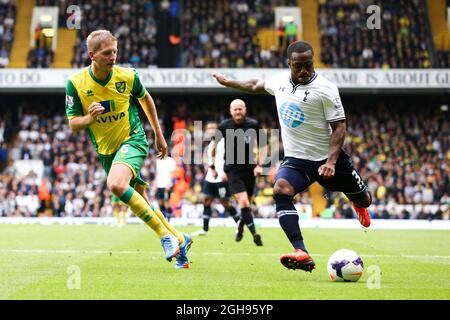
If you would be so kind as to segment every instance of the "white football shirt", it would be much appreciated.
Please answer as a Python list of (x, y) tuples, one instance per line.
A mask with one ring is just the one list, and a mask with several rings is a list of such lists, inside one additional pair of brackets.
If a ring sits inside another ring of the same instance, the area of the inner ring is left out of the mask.
[(328, 158), (328, 154), (332, 130), (329, 123), (336, 121), (345, 119), (345, 113), (340, 98), (339, 92), (337, 86), (322, 76), (316, 73), (307, 84), (303, 85), (299, 84), (295, 85), (292, 81), (290, 71), (277, 74), (265, 81), (265, 90), (275, 97), (285, 154), (285, 156), (308, 160), (319, 161)]
[[(212, 171), (209, 167), (207, 173), (205, 178), (207, 182), (214, 183), (223, 182), (223, 178), (225, 174), (224, 169), (224, 164), (225, 150), (224, 143), (225, 139), (222, 138), (216, 146), (216, 154), (214, 163), (215, 169), (217, 173), (217, 177), (215, 178), (213, 177), (211, 171)], [(208, 146), (207, 152), (208, 162), (206, 163), (210, 164), (212, 159), (212, 146), (211, 142)]]
[(162, 160), (158, 158), (157, 157), (156, 164), (156, 182), (157, 188), (168, 188), (172, 187), (173, 183), (173, 179), (172, 175), (176, 168), (176, 163), (175, 161), (172, 157), (168, 156), (163, 159)]

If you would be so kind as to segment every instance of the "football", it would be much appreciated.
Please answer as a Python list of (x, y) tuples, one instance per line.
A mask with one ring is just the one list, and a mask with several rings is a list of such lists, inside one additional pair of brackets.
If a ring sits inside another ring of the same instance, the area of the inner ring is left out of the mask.
[(327, 270), (332, 281), (343, 282), (355, 282), (359, 280), (362, 276), (364, 267), (363, 262), (361, 258), (355, 251), (348, 249), (340, 249), (333, 253), (330, 257), (328, 261)]

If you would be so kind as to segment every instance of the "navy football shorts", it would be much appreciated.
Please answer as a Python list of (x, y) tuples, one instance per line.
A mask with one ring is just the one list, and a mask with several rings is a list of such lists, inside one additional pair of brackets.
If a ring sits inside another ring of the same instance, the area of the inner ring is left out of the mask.
[(354, 168), (351, 160), (347, 153), (342, 151), (337, 161), (335, 168), (335, 176), (329, 179), (325, 179), (318, 174), (319, 167), (324, 164), (327, 160), (317, 161), (305, 160), (292, 157), (285, 157), (280, 165), (275, 178), (275, 181), (282, 178), (288, 181), (294, 188), (296, 194), (303, 191), (316, 181), (325, 188), (331, 191), (342, 192), (351, 200), (358, 200), (364, 193), (366, 186), (358, 172)]

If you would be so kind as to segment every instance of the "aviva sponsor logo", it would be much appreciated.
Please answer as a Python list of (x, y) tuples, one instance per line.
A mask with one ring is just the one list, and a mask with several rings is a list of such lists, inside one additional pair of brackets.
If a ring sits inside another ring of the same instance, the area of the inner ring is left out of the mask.
[(102, 123), (109, 123), (113, 122), (118, 121), (124, 117), (125, 117), (125, 112), (120, 112), (120, 113), (113, 115), (102, 115), (97, 118), (97, 122), (101, 124)]

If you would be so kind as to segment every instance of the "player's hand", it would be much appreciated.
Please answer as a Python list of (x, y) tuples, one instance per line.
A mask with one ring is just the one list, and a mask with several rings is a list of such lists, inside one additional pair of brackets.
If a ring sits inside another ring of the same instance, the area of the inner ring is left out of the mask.
[(166, 157), (167, 153), (167, 144), (163, 136), (159, 138), (155, 138), (155, 146), (158, 152), (157, 156), (159, 159), (163, 159)]
[(261, 175), (263, 170), (263, 168), (259, 165), (257, 165), (254, 169), (254, 176), (257, 177)]
[(334, 177), (335, 173), (335, 165), (327, 162), (319, 167), (318, 171), (319, 175), (323, 177), (325, 179), (330, 179)]
[(99, 115), (103, 113), (105, 109), (104, 108), (99, 102), (92, 102), (90, 106), (88, 108), (88, 113), (91, 117), (92, 119), (92, 123), (96, 121)]
[(224, 174), (222, 178), (222, 182), (227, 182), (228, 180), (227, 174)]
[(216, 80), (219, 84), (226, 86), (226, 84), (228, 80), (222, 73), (213, 72), (215, 73), (212, 73), (212, 75)]

